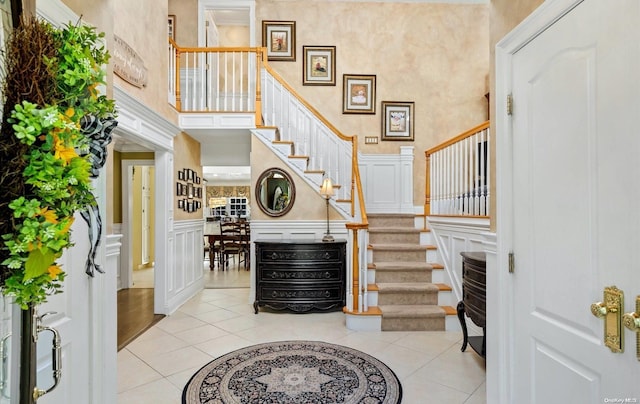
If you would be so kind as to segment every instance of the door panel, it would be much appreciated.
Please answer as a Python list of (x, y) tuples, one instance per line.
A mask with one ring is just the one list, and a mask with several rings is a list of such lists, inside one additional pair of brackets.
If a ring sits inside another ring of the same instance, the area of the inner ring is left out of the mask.
[[(513, 55), (513, 195), (513, 247), (516, 269), (511, 278), (515, 298), (513, 328), (514, 397), (520, 402), (544, 403), (559, 402), (602, 403), (605, 398), (640, 399), (640, 364), (635, 358), (635, 345), (628, 342), (625, 353), (613, 354), (603, 343), (603, 321), (591, 315), (590, 304), (602, 300), (604, 287), (616, 285), (627, 293), (626, 311), (631, 311), (633, 298), (640, 293), (640, 262), (638, 258), (640, 214), (635, 206), (640, 198), (640, 153), (640, 141), (636, 121), (640, 111), (640, 28), (640, 8), (636, 1), (605, 2), (588, 0), (580, 4)], [(635, 341), (634, 334), (625, 330), (627, 341)]]

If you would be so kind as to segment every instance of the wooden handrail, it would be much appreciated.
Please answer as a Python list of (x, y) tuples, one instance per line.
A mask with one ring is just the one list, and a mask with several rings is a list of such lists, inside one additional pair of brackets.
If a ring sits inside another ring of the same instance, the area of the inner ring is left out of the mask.
[(425, 155), (428, 156), (462, 140), (473, 135), (474, 134), (490, 127), (490, 121), (485, 121), (485, 122), (458, 135), (444, 142), (443, 143), (425, 151)]

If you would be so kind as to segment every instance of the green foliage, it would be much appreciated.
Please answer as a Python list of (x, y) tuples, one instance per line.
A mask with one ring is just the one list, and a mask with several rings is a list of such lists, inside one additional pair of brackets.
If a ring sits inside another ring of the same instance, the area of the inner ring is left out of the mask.
[(25, 308), (29, 305), (45, 302), (48, 295), (60, 292), (65, 274), (56, 263), (65, 249), (71, 246), (70, 230), (75, 212), (88, 207), (94, 202), (90, 178), (91, 163), (79, 153), (88, 149), (88, 141), (81, 131), (80, 120), (88, 114), (103, 118), (115, 114), (114, 101), (98, 94), (98, 86), (105, 83), (105, 74), (101, 67), (110, 59), (102, 41), (104, 34), (96, 32), (94, 27), (69, 25), (61, 29), (48, 28), (57, 50), (55, 58), (42, 56), (48, 69), (54, 73), (56, 87), (47, 92), (54, 95), (42, 106), (27, 100), (4, 109), (10, 112), (8, 121), (12, 126), (15, 137), (22, 143), (29, 146), (24, 156), (26, 165), (22, 173), (25, 184), (30, 185), (30, 195), (19, 196), (8, 205), (13, 213), (13, 233), (2, 234), (3, 246), (10, 254), (0, 265), (5, 266), (11, 270), (11, 276), (4, 281), (3, 293), (15, 297), (15, 302)]

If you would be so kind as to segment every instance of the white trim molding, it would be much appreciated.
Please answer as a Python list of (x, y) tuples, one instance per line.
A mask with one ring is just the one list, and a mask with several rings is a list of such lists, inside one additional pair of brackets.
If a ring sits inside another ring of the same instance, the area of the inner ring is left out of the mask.
[(141, 103), (125, 91), (114, 85), (114, 97), (118, 112), (118, 125), (113, 132), (120, 134), (124, 131), (128, 140), (144, 145), (154, 150), (160, 149), (173, 151), (173, 138), (181, 132), (180, 128)]

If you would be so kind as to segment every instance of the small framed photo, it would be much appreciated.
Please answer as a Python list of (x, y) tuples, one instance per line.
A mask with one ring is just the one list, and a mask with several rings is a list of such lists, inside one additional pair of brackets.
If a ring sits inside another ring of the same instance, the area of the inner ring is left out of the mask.
[(175, 41), (175, 36), (176, 20), (176, 16), (174, 15), (168, 15), (168, 34), (169, 38)]
[(195, 182), (196, 184), (200, 184), (201, 182), (201, 177), (197, 175), (196, 174)]
[(192, 183), (188, 183), (187, 186), (187, 196), (190, 200), (191, 199), (194, 197), (194, 188)]
[(382, 104), (382, 140), (401, 141), (414, 141), (414, 102), (383, 101)]
[(335, 86), (335, 63), (336, 46), (303, 46), (303, 85), (318, 85)]
[(184, 201), (183, 199), (179, 199), (178, 202), (178, 208), (180, 209), (184, 209)]
[(183, 181), (184, 179), (184, 172), (185, 171), (182, 170), (178, 171), (178, 180), (179, 180)]
[(343, 74), (343, 114), (375, 114), (376, 75), (363, 75)]
[(182, 190), (183, 184), (179, 182), (177, 182), (176, 185), (176, 194), (177, 196), (181, 196), (182, 194)]
[(295, 21), (272, 21), (266, 20), (262, 22), (262, 46), (267, 48), (267, 57), (268, 61), (296, 61), (295, 25)]

